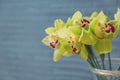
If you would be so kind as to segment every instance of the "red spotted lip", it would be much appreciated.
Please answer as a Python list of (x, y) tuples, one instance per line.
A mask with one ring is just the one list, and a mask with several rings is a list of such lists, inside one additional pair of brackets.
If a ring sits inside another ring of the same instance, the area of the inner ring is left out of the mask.
[(75, 54), (76, 54), (76, 50), (77, 51), (76, 47), (72, 46), (72, 53)]
[(55, 42), (50, 42), (50, 46), (51, 48), (55, 48), (56, 44), (57, 46), (58, 40), (53, 41)]
[(81, 19), (82, 25), (82, 26), (80, 27), (85, 28), (88, 23), (89, 25), (89, 21), (85, 19), (83, 19), (82, 21)]
[(109, 23), (110, 24), (105, 24), (106, 27), (109, 27), (109, 29), (104, 31), (107, 33), (113, 32), (114, 34), (115, 30), (115, 29), (113, 25)]

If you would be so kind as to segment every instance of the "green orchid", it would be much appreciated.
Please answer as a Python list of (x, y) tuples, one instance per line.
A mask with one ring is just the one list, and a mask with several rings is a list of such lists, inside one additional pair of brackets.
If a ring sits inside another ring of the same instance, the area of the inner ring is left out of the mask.
[(101, 54), (103, 54), (108, 53), (112, 51), (112, 46), (111, 39), (115, 38), (117, 35), (119, 31), (119, 26), (117, 21), (113, 20), (111, 20), (101, 11), (97, 16), (93, 18), (93, 19), (89, 25), (91, 32), (95, 35), (97, 39), (96, 44), (94, 44), (94, 48), (96, 52), (96, 53)]
[(90, 18), (88, 17), (82, 17), (82, 15), (80, 11), (78, 11), (74, 13), (72, 17), (73, 18), (68, 18), (66, 25), (67, 26), (69, 30), (72, 30), (70, 31), (78, 37), (78, 41), (77, 44), (79, 44), (79, 52), (78, 53), (82, 59), (87, 60), (88, 56), (88, 53), (85, 47), (85, 45), (91, 45), (96, 43), (96, 39), (92, 33), (91, 33), (89, 28)]
[[(91, 20), (90, 19), (92, 18), (86, 17), (82, 17), (82, 15), (80, 11), (76, 11), (78, 12), (75, 12), (71, 19), (69, 18), (66, 24), (68, 25), (69, 22), (69, 25), (70, 23), (69, 28), (74, 34), (79, 36), (79, 42), (84, 44), (91, 45), (96, 43), (96, 38), (95, 40), (94, 34), (93, 36), (89, 29), (89, 24)], [(95, 15), (96, 14), (92, 15), (95, 16)]]
[(118, 11), (115, 15), (115, 20), (110, 20), (102, 11), (99, 13), (95, 12), (94, 11), (90, 17), (83, 17), (83, 16), (80, 11), (75, 12), (72, 17), (67, 19), (66, 23), (60, 19), (55, 20), (54, 25), (54, 27), (50, 27), (45, 30), (45, 31), (47, 34), (47, 36), (41, 41), (48, 46), (50, 46), (53, 50), (54, 48), (54, 52), (53, 59), (54, 61), (58, 61), (62, 56), (66, 56), (68, 57), (76, 54), (80, 56), (82, 59), (87, 60), (89, 55), (90, 55), (86, 47), (86, 45), (93, 46), (96, 53), (101, 54), (103, 54), (108, 53), (112, 51), (112, 45), (111, 40), (117, 37), (119, 31), (119, 27), (120, 23), (119, 24), (120, 19), (118, 18), (120, 15), (120, 10), (118, 10)]
[(79, 47), (78, 46), (78, 50), (76, 46), (78, 40), (78, 36), (77, 36), (74, 34), (73, 34), (71, 30), (65, 26), (63, 21), (61, 20), (55, 20), (55, 24), (53, 25), (56, 27), (50, 27), (45, 30), (48, 35), (48, 36), (43, 39), (42, 42), (48, 46), (49, 46), (54, 49), (54, 58), (53, 56), (54, 61), (58, 61), (62, 56), (72, 56), (72, 55), (77, 53), (79, 51)]
[(89, 45), (97, 43), (96, 42), (96, 41), (89, 29), (89, 26), (88, 26), (90, 22), (90, 19), (87, 17), (82, 17), (82, 15), (80, 11), (78, 11), (74, 13), (72, 17), (73, 18), (68, 18), (66, 25), (73, 33), (74, 34), (78, 37), (78, 41), (77, 44), (79, 44), (79, 52), (78, 53), (82, 59), (87, 60), (88, 56), (88, 53), (85, 47), (85, 44)]
[[(103, 69), (108, 70), (107, 67), (111, 70), (112, 70), (111, 60), (110, 57), (110, 53), (112, 50), (112, 43), (111, 41), (118, 36), (120, 23), (120, 10), (119, 8), (117, 12), (114, 16), (114, 18), (116, 19), (112, 20), (107, 16), (105, 15), (103, 11), (99, 12), (93, 12), (91, 16), (90, 17), (84, 16), (84, 18), (82, 14), (80, 11), (76, 11), (73, 15), (73, 16), (68, 18), (66, 22), (60, 19), (56, 19), (54, 22), (54, 26), (53, 27), (49, 27), (44, 31), (48, 34), (47, 35), (42, 41), (44, 44), (48, 46), (54, 50), (53, 56), (53, 60), (56, 62), (60, 60), (63, 56), (68, 57), (75, 55), (77, 55), (84, 60), (86, 60), (89, 64), (92, 67), (98, 69)], [(105, 64), (105, 58), (108, 57), (108, 64), (106, 68)], [(109, 56), (105, 56), (106, 53)], [(98, 60), (97, 58), (98, 56), (99, 57), (99, 61)], [(100, 61), (102, 61), (100, 64), (99, 62)], [(96, 55), (95, 53), (97, 53), (97, 56)]]
[[(71, 56), (75, 54), (79, 54), (84, 60), (86, 60), (88, 55), (87, 51), (84, 46), (84, 44), (79, 41), (79, 36), (80, 38), (81, 32), (83, 35), (82, 30), (83, 30), (81, 26), (83, 25), (84, 28), (88, 23), (88, 21), (84, 19), (83, 21), (82, 18), (82, 14), (78, 11), (71, 17), (73, 18), (69, 18), (67, 22), (66, 21), (66, 25), (62, 20), (55, 20), (54, 26), (56, 27), (50, 27), (45, 30), (48, 35), (48, 36), (44, 38), (42, 42), (48, 46), (49, 46), (54, 49), (54, 58), (53, 56), (54, 61), (58, 61), (62, 56)], [(85, 40), (84, 38), (83, 40)]]

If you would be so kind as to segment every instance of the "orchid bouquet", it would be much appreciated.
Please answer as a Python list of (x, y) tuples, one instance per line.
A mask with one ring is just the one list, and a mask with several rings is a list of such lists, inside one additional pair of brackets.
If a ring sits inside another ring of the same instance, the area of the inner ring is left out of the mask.
[(98, 55), (102, 61), (103, 62), (103, 66), (104, 68), (104, 63), (105, 55), (108, 55), (109, 61), (110, 59), (110, 53), (112, 50), (112, 45), (111, 40), (117, 37), (119, 31), (120, 21), (120, 10), (119, 8), (117, 12), (114, 16), (114, 20), (112, 20), (106, 15), (105, 15), (103, 11), (99, 12), (93, 12), (91, 16), (90, 17), (86, 16), (83, 16), (81, 12), (79, 11), (75, 12), (71, 18), (70, 16), (66, 22), (65, 22), (60, 19), (55, 20), (54, 25), (54, 27), (48, 27), (45, 31), (48, 35), (41, 41), (48, 46), (50, 46), (53, 50), (54, 48), (54, 52), (53, 59), (54, 61), (58, 61), (62, 56), (67, 56), (67, 57), (71, 56), (76, 55), (80, 56), (83, 60), (85, 60), (93, 67), (101, 68), (101, 67), (98, 62), (97, 59), (96, 55)]

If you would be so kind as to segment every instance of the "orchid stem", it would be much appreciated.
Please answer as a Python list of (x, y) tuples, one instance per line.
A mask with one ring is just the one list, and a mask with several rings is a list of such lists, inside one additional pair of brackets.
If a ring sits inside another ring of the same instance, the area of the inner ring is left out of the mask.
[(88, 58), (89, 62), (92, 66), (96, 68), (100, 68), (100, 66), (96, 58), (96, 57), (93, 52), (91, 46), (87, 45), (86, 44), (86, 48), (88, 51)]
[(112, 70), (111, 61), (111, 57), (109, 52), (108, 54), (108, 59), (109, 65), (109, 69)]
[(105, 54), (100, 54), (100, 58), (102, 63), (102, 68), (105, 69), (105, 65), (104, 61), (105, 57)]

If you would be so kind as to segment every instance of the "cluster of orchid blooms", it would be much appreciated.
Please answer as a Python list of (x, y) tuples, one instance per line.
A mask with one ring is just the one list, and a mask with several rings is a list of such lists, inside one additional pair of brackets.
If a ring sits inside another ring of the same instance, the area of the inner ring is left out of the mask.
[(60, 19), (55, 20), (54, 25), (54, 27), (49, 27), (45, 30), (48, 35), (41, 41), (48, 46), (49, 46), (54, 49), (54, 61), (58, 61), (62, 56), (66, 56), (79, 55), (82, 59), (87, 60), (88, 58), (88, 54), (89, 54), (85, 46), (85, 45), (89, 45), (93, 46), (93, 48), (97, 54), (104, 54), (108, 53), (112, 51), (112, 45), (111, 40), (116, 37), (117, 37), (119, 31), (120, 19), (120, 9), (118, 9), (117, 14), (116, 12), (114, 20), (112, 20), (107, 16), (102, 11), (98, 13), (99, 12), (93, 12), (91, 16), (90, 17), (84, 16), (86, 17), (83, 17), (80, 11), (75, 12), (72, 17), (67, 19), (66, 23)]

